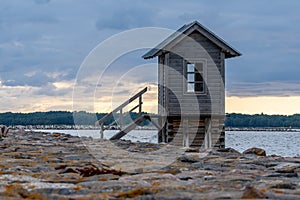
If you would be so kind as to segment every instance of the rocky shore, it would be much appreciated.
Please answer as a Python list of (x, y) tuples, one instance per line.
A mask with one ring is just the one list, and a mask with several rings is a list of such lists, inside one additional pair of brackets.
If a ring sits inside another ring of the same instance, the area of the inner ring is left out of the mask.
[(89, 138), (83, 138), (57, 133), (51, 134), (47, 133), (27, 132), (25, 133), (15, 133), (0, 141), (0, 199), (131, 199), (247, 199), (300, 199), (300, 158), (284, 158), (276, 155), (266, 156), (264, 150), (254, 148), (241, 153), (231, 149), (224, 149), (220, 150), (212, 149), (205, 150), (188, 148), (182, 148), (164, 144), (134, 143), (127, 141), (117, 141), (113, 142)]

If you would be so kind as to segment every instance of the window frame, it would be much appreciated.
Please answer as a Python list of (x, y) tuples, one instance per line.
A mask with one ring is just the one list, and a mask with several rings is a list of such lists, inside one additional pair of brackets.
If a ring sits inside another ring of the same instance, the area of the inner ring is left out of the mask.
[[(184, 60), (183, 67), (184, 78), (183, 83), (184, 94), (191, 94), (204, 95), (208, 92), (206, 91), (207, 89), (207, 60), (205, 59), (186, 59), (188, 60)], [(201, 72), (197, 70), (199, 74), (201, 74), (202, 78), (202, 81), (199, 81), (195, 80), (195, 76), (194, 78), (194, 81), (189, 81), (188, 78), (188, 74), (194, 74), (194, 77), (196, 73), (195, 74), (197, 67), (196, 69), (196, 64), (201, 64), (203, 69), (202, 72), (202, 74)], [(203, 90), (201, 91), (195, 91), (195, 83), (200, 83), (202, 82), (203, 86)], [(194, 91), (188, 91), (188, 84), (190, 83), (194, 83)], [(188, 68), (188, 64), (194, 64), (194, 70), (193, 72), (189, 72)]]

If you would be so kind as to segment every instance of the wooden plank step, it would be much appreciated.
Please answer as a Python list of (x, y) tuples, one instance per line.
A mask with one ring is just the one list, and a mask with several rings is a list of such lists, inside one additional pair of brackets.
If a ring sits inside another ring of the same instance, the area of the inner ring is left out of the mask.
[(149, 117), (141, 115), (143, 116), (140, 116), (134, 121), (122, 130), (118, 132), (113, 136), (109, 139), (112, 140), (116, 140), (121, 138), (131, 131), (132, 130), (136, 128), (140, 123), (148, 119), (148, 118)]

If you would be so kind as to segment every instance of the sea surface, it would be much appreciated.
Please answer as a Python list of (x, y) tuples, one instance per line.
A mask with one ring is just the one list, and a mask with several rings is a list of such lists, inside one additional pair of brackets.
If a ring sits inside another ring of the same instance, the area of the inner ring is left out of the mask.
[[(226, 131), (225, 140), (225, 146), (233, 148), (240, 152), (252, 147), (256, 147), (263, 148), (266, 152), (268, 156), (273, 154), (282, 156), (287, 157), (291, 157), (300, 156), (300, 130), (296, 132), (269, 132), (265, 131), (261, 132), (251, 131)], [(121, 139), (130, 140), (134, 142), (138, 141), (143, 142), (157, 143), (157, 130), (133, 130)], [(56, 133), (65, 133), (70, 135), (83, 137), (84, 136), (96, 138), (100, 138), (99, 130), (33, 130), (36, 131)], [(104, 138), (109, 138), (115, 134), (118, 130), (108, 130), (104, 132)]]

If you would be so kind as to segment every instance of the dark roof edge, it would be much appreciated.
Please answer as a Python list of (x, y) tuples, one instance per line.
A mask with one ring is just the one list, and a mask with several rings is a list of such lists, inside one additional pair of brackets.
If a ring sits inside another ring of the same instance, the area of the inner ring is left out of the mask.
[(192, 22), (195, 24), (196, 24), (206, 31), (212, 36), (214, 37), (229, 49), (233, 52), (234, 52), (235, 55), (231, 57), (239, 56), (243, 55), (237, 50), (227, 43), (227, 42), (217, 35), (201, 24), (197, 21)]
[(142, 56), (142, 58), (147, 59), (149, 59), (157, 56), (163, 49), (166, 46), (172, 42), (178, 37), (185, 32), (191, 28), (195, 25), (197, 25), (207, 33), (209, 37), (207, 38), (210, 40), (215, 44), (225, 51), (226, 58), (241, 56), (242, 54), (227, 43), (221, 38), (208, 29), (202, 25), (197, 21), (188, 24), (186, 24), (179, 29), (164, 40), (155, 47), (156, 48), (151, 49), (146, 53)]

